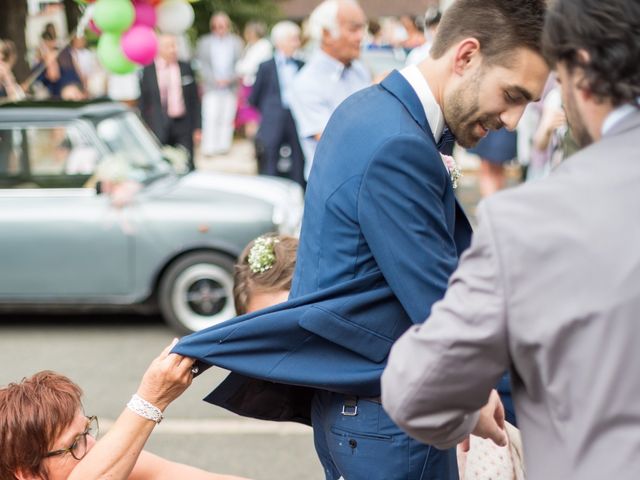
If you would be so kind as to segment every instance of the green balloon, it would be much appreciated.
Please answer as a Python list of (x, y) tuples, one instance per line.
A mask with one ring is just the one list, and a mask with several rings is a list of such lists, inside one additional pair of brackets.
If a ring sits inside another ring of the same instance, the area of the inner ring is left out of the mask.
[(109, 33), (103, 33), (99, 39), (97, 47), (97, 56), (103, 66), (112, 73), (121, 74), (125, 74), (133, 72), (137, 66), (127, 59), (122, 51), (120, 44), (120, 35)]
[(98, 0), (94, 5), (93, 19), (95, 23), (103, 32), (114, 33), (121, 33), (127, 30), (133, 24), (135, 17), (135, 10), (130, 0)]

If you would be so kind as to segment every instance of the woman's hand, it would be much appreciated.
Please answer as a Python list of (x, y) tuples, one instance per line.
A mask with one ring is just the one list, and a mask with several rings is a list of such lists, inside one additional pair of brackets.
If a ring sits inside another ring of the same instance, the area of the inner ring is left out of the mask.
[(169, 353), (178, 341), (178, 339), (174, 339), (171, 344), (166, 347), (158, 357), (154, 359), (143, 376), (141, 383), (138, 389), (137, 394), (145, 400), (163, 411), (168, 405), (182, 394), (191, 384), (193, 377), (191, 370), (194, 360), (180, 355)]

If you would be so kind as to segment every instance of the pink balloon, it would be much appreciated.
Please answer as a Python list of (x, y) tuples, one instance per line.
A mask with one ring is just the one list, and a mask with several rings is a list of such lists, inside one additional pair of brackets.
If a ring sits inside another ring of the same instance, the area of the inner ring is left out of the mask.
[(98, 28), (93, 19), (90, 19), (88, 25), (89, 30), (98, 35), (99, 35), (103, 32)]
[(134, 6), (135, 11), (135, 15), (134, 26), (139, 25), (144, 25), (152, 28), (155, 27), (156, 21), (156, 14), (155, 9), (152, 5), (145, 3), (136, 3)]
[(153, 29), (144, 25), (135, 25), (121, 36), (121, 46), (125, 57), (134, 62), (143, 65), (147, 65), (153, 62), (157, 52), (158, 46), (158, 42), (157, 37)]

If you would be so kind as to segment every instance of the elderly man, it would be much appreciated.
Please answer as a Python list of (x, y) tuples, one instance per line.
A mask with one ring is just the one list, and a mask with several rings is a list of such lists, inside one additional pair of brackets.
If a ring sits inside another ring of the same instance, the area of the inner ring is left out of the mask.
[(358, 59), (366, 26), (366, 18), (364, 12), (355, 0), (326, 0), (313, 11), (309, 19), (309, 29), (313, 40), (319, 43), (319, 48), (301, 70), (293, 83), (291, 98), (291, 107), (305, 157), (305, 179), (309, 176), (317, 144), (326, 126), (331, 115), (338, 105), (351, 94), (371, 84), (370, 73)]
[(411, 328), (394, 346), (382, 382), (384, 406), (394, 420), (412, 436), (445, 449), (454, 445), (472, 432), (504, 442), (499, 404), (492, 393), (490, 403), (481, 410), (498, 378), (507, 366), (512, 370), (514, 396), (525, 449), (528, 480), (570, 480), (637, 480), (640, 470), (640, 378), (634, 370), (640, 362), (640, 252), (636, 242), (639, 234), (640, 174), (637, 141), (640, 131), (640, 46), (632, 33), (640, 30), (640, 3), (626, 0), (558, 0), (552, 4), (545, 26), (545, 48), (548, 59), (557, 65), (564, 106), (574, 139), (585, 148), (563, 162), (545, 182), (532, 183), (486, 200), (479, 208), (480, 227), (452, 278), (446, 295), (423, 325)]
[(219, 12), (212, 15), (210, 22), (211, 33), (202, 37), (197, 43), (197, 58), (205, 92), (202, 101), (202, 141), (201, 148), (202, 154), (208, 156), (226, 153), (230, 150), (233, 138), (234, 120), (237, 109), (237, 90), (239, 79), (236, 73), (235, 66), (241, 56), (243, 47), (241, 38), (231, 32), (231, 21), (226, 13)]
[(282, 147), (286, 145), (291, 149), (291, 164), (286, 176), (304, 186), (304, 156), (300, 145), (296, 128), (290, 109), (291, 87), (295, 77), (303, 63), (293, 57), (300, 45), (300, 28), (294, 23), (287, 20), (275, 24), (270, 35), (275, 48), (274, 57), (260, 65), (250, 97), (249, 102), (259, 110), (262, 116), (262, 121), (257, 133), (255, 142), (259, 173), (269, 175), (280, 175), (278, 167)]
[(178, 61), (176, 37), (164, 34), (159, 36), (159, 44), (158, 55), (154, 63), (143, 69), (140, 85), (140, 96), (138, 103), (141, 116), (162, 144), (176, 146), (181, 144), (188, 152), (188, 168), (194, 170), (193, 152), (194, 144), (199, 141), (201, 120), (200, 101), (195, 77), (190, 65), (185, 62)]

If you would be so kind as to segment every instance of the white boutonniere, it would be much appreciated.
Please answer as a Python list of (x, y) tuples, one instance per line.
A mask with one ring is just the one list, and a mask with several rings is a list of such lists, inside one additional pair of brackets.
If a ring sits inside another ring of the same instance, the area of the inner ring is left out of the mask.
[(453, 188), (455, 189), (458, 187), (460, 178), (463, 176), (461, 169), (458, 166), (455, 160), (452, 156), (444, 155), (441, 154), (442, 159), (445, 166), (450, 176)]

